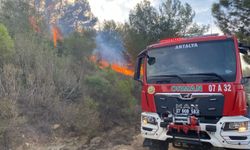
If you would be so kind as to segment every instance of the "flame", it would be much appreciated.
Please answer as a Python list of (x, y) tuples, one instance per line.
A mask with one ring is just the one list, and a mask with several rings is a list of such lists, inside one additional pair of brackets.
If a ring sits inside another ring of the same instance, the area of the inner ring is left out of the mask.
[[(58, 41), (62, 41), (63, 39), (63, 38), (60, 28), (54, 24), (53, 24), (51, 29), (52, 37), (55, 49), (57, 47), (57, 43)], [(41, 30), (38, 24), (38, 23), (37, 19), (33, 16), (29, 17), (29, 20), (30, 24), (35, 32), (40, 33), (41, 33)]]
[(99, 59), (98, 58), (96, 55), (92, 55), (90, 58), (90, 62), (91, 61), (95, 63), (99, 65), (98, 66), (102, 69), (110, 67), (112, 70), (118, 73), (128, 76), (132, 77), (134, 75), (134, 71), (131, 68), (129, 64), (125, 65), (121, 65), (114, 63), (110, 64), (109, 62), (105, 60)]
[(57, 46), (57, 31), (54, 27), (52, 28), (53, 38), (54, 48), (58, 47)]
[(57, 41), (60, 41), (58, 40), (62, 41), (63, 37), (60, 31), (59, 27), (58, 27), (55, 25), (53, 25), (52, 28), (52, 34), (53, 38), (54, 48), (58, 47), (57, 46)]
[(134, 74), (134, 71), (122, 66), (120, 66), (117, 64), (112, 64), (111, 66), (112, 70), (113, 70), (119, 73), (123, 74), (127, 76), (131, 76), (131, 78)]

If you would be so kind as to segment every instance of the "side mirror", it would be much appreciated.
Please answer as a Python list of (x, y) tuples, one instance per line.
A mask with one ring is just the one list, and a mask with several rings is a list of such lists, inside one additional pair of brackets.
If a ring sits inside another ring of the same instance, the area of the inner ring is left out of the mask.
[(134, 76), (134, 80), (135, 80), (141, 83), (142, 85), (143, 83), (143, 82), (140, 78), (141, 74), (140, 76), (141, 70), (141, 68), (143, 57), (138, 57), (136, 61), (135, 68)]
[(148, 57), (148, 64), (151, 65), (155, 64), (155, 60), (156, 61), (155, 57)]
[(250, 46), (246, 45), (242, 44), (244, 43), (239, 43), (239, 50), (241, 54), (242, 52), (242, 54), (250, 56)]
[(250, 78), (250, 76), (245, 76), (247, 77), (242, 77), (241, 82), (241, 84), (247, 84), (249, 82)]

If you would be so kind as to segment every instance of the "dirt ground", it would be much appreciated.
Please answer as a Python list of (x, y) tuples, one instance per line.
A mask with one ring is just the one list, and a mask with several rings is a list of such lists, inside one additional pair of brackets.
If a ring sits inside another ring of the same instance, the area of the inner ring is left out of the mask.
[[(54, 142), (47, 144), (42, 143), (34, 142), (33, 143), (28, 141), (16, 149), (17, 150), (149, 150), (146, 148), (142, 147), (143, 139), (140, 134), (137, 127), (133, 129), (130, 128), (126, 129), (119, 127), (116, 128), (106, 133), (104, 133), (98, 137), (95, 137), (89, 140), (88, 138), (83, 136), (83, 137), (66, 138), (60, 139), (62, 138), (55, 138)], [(169, 149), (172, 150), (177, 150), (170, 145)], [(250, 117), (250, 109), (248, 110), (249, 114), (249, 119)]]
[[(149, 149), (145, 148), (142, 147), (143, 139), (140, 134), (136, 136), (134, 136), (134, 138), (129, 145), (122, 144), (120, 145), (113, 145), (112, 143), (108, 143), (107, 146), (108, 147), (103, 148), (96, 146), (101, 143), (101, 139), (97, 137), (97, 138), (92, 139), (89, 144), (86, 144), (84, 139), (72, 139), (68, 141), (61, 141), (60, 143), (60, 139), (57, 143), (47, 144), (49, 145), (44, 144), (30, 143), (24, 143), (26, 144), (21, 146), (16, 150), (147, 150)], [(178, 150), (176, 149), (175, 149), (171, 146), (170, 145), (170, 150)]]

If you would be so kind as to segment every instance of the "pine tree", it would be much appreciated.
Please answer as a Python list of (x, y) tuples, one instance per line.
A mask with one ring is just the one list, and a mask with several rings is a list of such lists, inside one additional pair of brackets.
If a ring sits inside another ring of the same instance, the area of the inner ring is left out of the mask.
[[(221, 0), (217, 3), (213, 4), (212, 11), (213, 15), (216, 19), (216, 21), (219, 27), (224, 33), (229, 34), (236, 34), (240, 41), (246, 43), (250, 45), (250, 1), (248, 0)], [(248, 56), (244, 56), (244, 60), (249, 64), (250, 64), (250, 57)]]

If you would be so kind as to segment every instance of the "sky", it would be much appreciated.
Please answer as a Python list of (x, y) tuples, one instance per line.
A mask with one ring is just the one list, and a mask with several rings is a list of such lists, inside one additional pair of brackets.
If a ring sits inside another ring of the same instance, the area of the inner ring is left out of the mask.
[[(133, 8), (134, 8), (136, 4), (140, 2), (142, 0), (89, 0), (90, 5), (91, 9), (95, 16), (97, 16), (101, 22), (104, 20), (110, 20), (112, 19), (118, 22), (123, 22), (127, 20), (128, 20), (129, 11)], [(214, 22), (214, 19), (211, 14), (211, 8), (213, 3), (218, 2), (218, 0), (179, 0), (183, 3), (189, 3), (195, 12), (196, 14), (194, 20), (195, 22), (199, 24), (210, 25), (210, 28), (209, 33), (220, 33), (221, 35), (221, 32)], [(165, 1), (164, 0), (150, 0), (153, 6), (158, 7), (162, 1), (163, 2)]]

